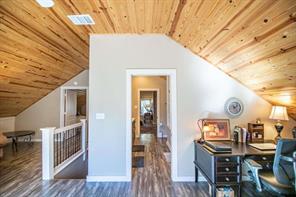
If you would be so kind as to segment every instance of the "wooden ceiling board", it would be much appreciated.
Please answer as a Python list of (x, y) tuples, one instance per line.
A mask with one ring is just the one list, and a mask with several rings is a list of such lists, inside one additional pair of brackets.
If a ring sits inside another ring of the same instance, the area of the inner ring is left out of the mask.
[[(18, 33), (22, 34), (33, 42), (35, 40), (44, 46), (48, 47), (54, 51), (63, 54), (68, 52), (72, 52), (69, 56), (75, 60), (80, 61), (84, 60), (86, 63), (88, 60), (88, 56), (84, 53), (89, 47), (84, 43), (79, 43), (80, 40), (76, 37), (72, 37), (70, 31), (69, 33), (68, 28), (64, 28), (64, 26), (56, 23), (57, 22), (51, 19), (54, 17), (48, 17), (51, 11), (45, 10), (49, 13), (44, 13), (47, 15), (40, 15), (40, 12), (44, 10), (40, 7), (36, 7), (39, 9), (31, 9), (33, 5), (29, 5), (26, 1), (21, 1), (20, 3), (16, 3), (4, 8), (1, 8), (1, 12), (4, 14), (4, 18), (3, 23), (12, 29), (16, 27), (22, 28), (14, 30)], [(67, 35), (67, 39), (61, 36), (57, 30), (60, 29), (60, 31), (64, 36)], [(6, 15), (8, 19), (6, 21)], [(77, 46), (74, 44), (76, 42)], [(45, 46), (44, 41), (46, 44)], [(25, 30), (25, 32), (22, 31)]]
[[(280, 38), (276, 41), (281, 42), (287, 42), (283, 37), (285, 34), (288, 38), (289, 31), (295, 29), (295, 23), (290, 19), (289, 13), (284, 14), (282, 13), (278, 13), (283, 17), (278, 20), (274, 20), (273, 23), (276, 26), (263, 28), (257, 27), (262, 30), (258, 31), (252, 31), (244, 32), (244, 35), (239, 35), (238, 39), (233, 39), (233, 42), (229, 42), (222, 46), (227, 50), (219, 49), (212, 53), (210, 58), (210, 56), (206, 57), (212, 59), (212, 63), (218, 67), (229, 62), (243, 54), (248, 54), (248, 52), (253, 50), (260, 46), (263, 47), (269, 48), (266, 43), (272, 43), (276, 46), (283, 46), (280, 42), (279, 44), (274, 43), (276, 38)], [(246, 41), (245, 43), (240, 43), (241, 40)], [(253, 29), (254, 25), (249, 27)], [(296, 8), (292, 11), (296, 12)], [(294, 38), (293, 36), (289, 36), (290, 37)], [(256, 27), (255, 25), (255, 29), (257, 29)]]
[[(290, 116), (296, 120), (296, 0), (146, 0), (56, 0), (53, 8), (46, 9), (41, 7), (33, 0), (0, 0), (0, 117), (16, 115), (88, 67), (89, 47), (89, 34), (137, 33), (136, 34), (150, 33), (165, 34), (178, 42), (246, 86), (253, 90), (272, 104), (286, 105)], [(76, 26), (66, 17), (73, 14), (90, 14), (97, 24), (89, 26)]]

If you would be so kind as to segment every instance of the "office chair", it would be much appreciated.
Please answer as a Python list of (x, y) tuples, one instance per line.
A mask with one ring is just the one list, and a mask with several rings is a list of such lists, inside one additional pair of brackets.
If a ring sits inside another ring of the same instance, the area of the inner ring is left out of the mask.
[(296, 172), (296, 139), (282, 139), (278, 141), (276, 150), (275, 155), (273, 166), (273, 171), (263, 171), (262, 166), (253, 160), (249, 159), (245, 160), (246, 164), (250, 169), (252, 173), (254, 180), (256, 184), (257, 190), (262, 191), (262, 186), (267, 189), (283, 195), (289, 195), (296, 194), (296, 180), (295, 176)]

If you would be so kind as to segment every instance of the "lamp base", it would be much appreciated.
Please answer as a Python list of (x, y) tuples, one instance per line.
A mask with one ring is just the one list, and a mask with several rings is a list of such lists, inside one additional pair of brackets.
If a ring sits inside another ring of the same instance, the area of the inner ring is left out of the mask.
[(276, 129), (278, 134), (275, 138), (275, 142), (277, 145), (277, 142), (281, 139), (281, 135), (280, 134), (284, 127), (279, 121), (275, 126)]
[(198, 139), (198, 141), (201, 145), (202, 144), (205, 142), (204, 138), (200, 137), (202, 138)]

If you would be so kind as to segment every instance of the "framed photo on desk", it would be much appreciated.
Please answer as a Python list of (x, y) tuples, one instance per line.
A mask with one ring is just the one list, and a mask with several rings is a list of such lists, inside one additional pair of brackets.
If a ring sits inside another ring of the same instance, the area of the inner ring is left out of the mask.
[(203, 126), (208, 126), (208, 132), (207, 130), (204, 134), (204, 139), (208, 141), (228, 140), (230, 140), (230, 124), (229, 119), (204, 119), (203, 122)]

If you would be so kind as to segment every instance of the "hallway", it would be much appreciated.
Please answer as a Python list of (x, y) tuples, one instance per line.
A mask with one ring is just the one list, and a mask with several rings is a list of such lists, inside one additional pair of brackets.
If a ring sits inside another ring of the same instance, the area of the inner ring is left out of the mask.
[[(145, 152), (137, 152), (132, 155), (140, 156), (144, 156), (144, 168), (133, 168), (133, 174), (132, 178), (133, 184), (137, 190), (133, 191), (136, 196), (142, 193), (150, 194), (153, 196), (165, 196), (170, 193), (170, 187), (169, 187), (171, 180), (170, 175), (171, 177), (171, 171), (170, 164), (167, 162), (163, 153), (165, 150), (167, 153), (167, 147), (164, 140), (156, 139), (154, 134), (141, 134), (140, 138), (135, 140), (135, 144), (140, 145), (138, 144), (145, 145)], [(137, 184), (141, 187), (136, 187)]]

